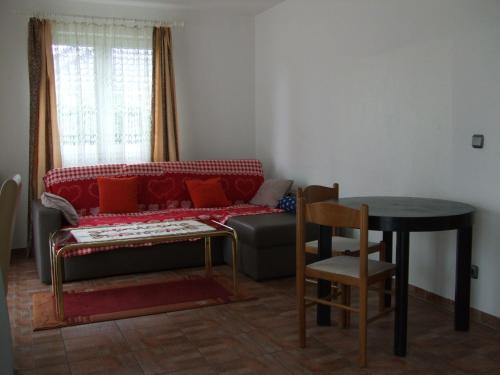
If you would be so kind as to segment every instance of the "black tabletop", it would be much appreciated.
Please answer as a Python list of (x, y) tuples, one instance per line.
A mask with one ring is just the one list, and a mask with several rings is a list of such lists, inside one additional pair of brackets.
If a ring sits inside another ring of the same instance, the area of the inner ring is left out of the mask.
[(472, 225), (473, 219), (474, 207), (464, 203), (438, 199), (407, 197), (381, 196), (367, 196), (363, 197), (355, 197), (341, 198), (339, 201), (340, 204), (354, 208), (359, 208), (363, 203), (369, 206), (369, 226), (371, 230), (390, 231), (434, 231), (458, 229)]

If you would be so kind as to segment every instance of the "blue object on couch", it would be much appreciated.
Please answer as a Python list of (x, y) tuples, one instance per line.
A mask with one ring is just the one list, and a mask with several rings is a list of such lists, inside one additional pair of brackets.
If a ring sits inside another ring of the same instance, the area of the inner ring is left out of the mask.
[(296, 199), (295, 195), (284, 195), (280, 200), (278, 204), (278, 208), (280, 208), (290, 213), (295, 213), (296, 211)]

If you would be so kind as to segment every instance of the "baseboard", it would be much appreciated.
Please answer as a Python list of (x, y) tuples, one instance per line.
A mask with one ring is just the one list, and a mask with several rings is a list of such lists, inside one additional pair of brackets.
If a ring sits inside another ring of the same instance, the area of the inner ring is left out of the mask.
[[(454, 301), (423, 289), (413, 285), (409, 285), (408, 294), (416, 298), (424, 300), (440, 307), (448, 311), (453, 312), (454, 306)], [(471, 307), (470, 312), (470, 317), (471, 321), (485, 325), (496, 330), (500, 330), (500, 318), (490, 314), (481, 311)]]

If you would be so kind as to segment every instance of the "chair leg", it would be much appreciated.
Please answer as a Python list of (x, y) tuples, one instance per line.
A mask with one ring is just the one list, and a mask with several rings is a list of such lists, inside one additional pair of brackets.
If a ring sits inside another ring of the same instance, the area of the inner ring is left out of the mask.
[[(350, 306), (351, 302), (351, 287), (347, 285), (341, 285), (342, 291), (342, 303), (343, 305)], [(351, 314), (349, 310), (346, 310), (342, 309), (341, 312), (341, 324), (342, 328), (349, 328), (350, 326), (350, 318)]]
[(299, 331), (299, 344), (302, 349), (306, 346), (306, 327), (305, 304), (305, 298), (304, 300), (305, 292), (305, 280), (303, 277), (301, 280), (297, 280), (297, 299), (298, 309)]
[[(378, 307), (379, 312), (383, 312), (385, 309), (385, 280), (384, 280), (379, 283), (379, 287), (378, 298), (379, 298)], [(385, 262), (386, 258), (386, 254), (385, 243), (380, 247), (379, 254), (379, 261), (384, 262)]]
[(366, 367), (367, 363), (367, 300), (368, 288), (366, 284), (360, 286), (359, 291), (360, 295), (360, 299), (359, 308), (360, 308), (359, 315), (359, 344), (360, 348), (359, 359), (359, 363), (360, 367)]
[(379, 283), (378, 300), (378, 308), (379, 312), (383, 312), (385, 309), (385, 280), (384, 280)]

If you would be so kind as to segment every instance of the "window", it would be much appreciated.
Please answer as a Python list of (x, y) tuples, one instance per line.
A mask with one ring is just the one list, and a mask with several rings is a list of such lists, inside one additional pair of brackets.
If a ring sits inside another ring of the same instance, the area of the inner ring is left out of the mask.
[(53, 22), (53, 48), (58, 121), (63, 167), (69, 166), (116, 163), (129, 163), (151, 161), (151, 106), (152, 84), (152, 31), (150, 27), (81, 23)]

